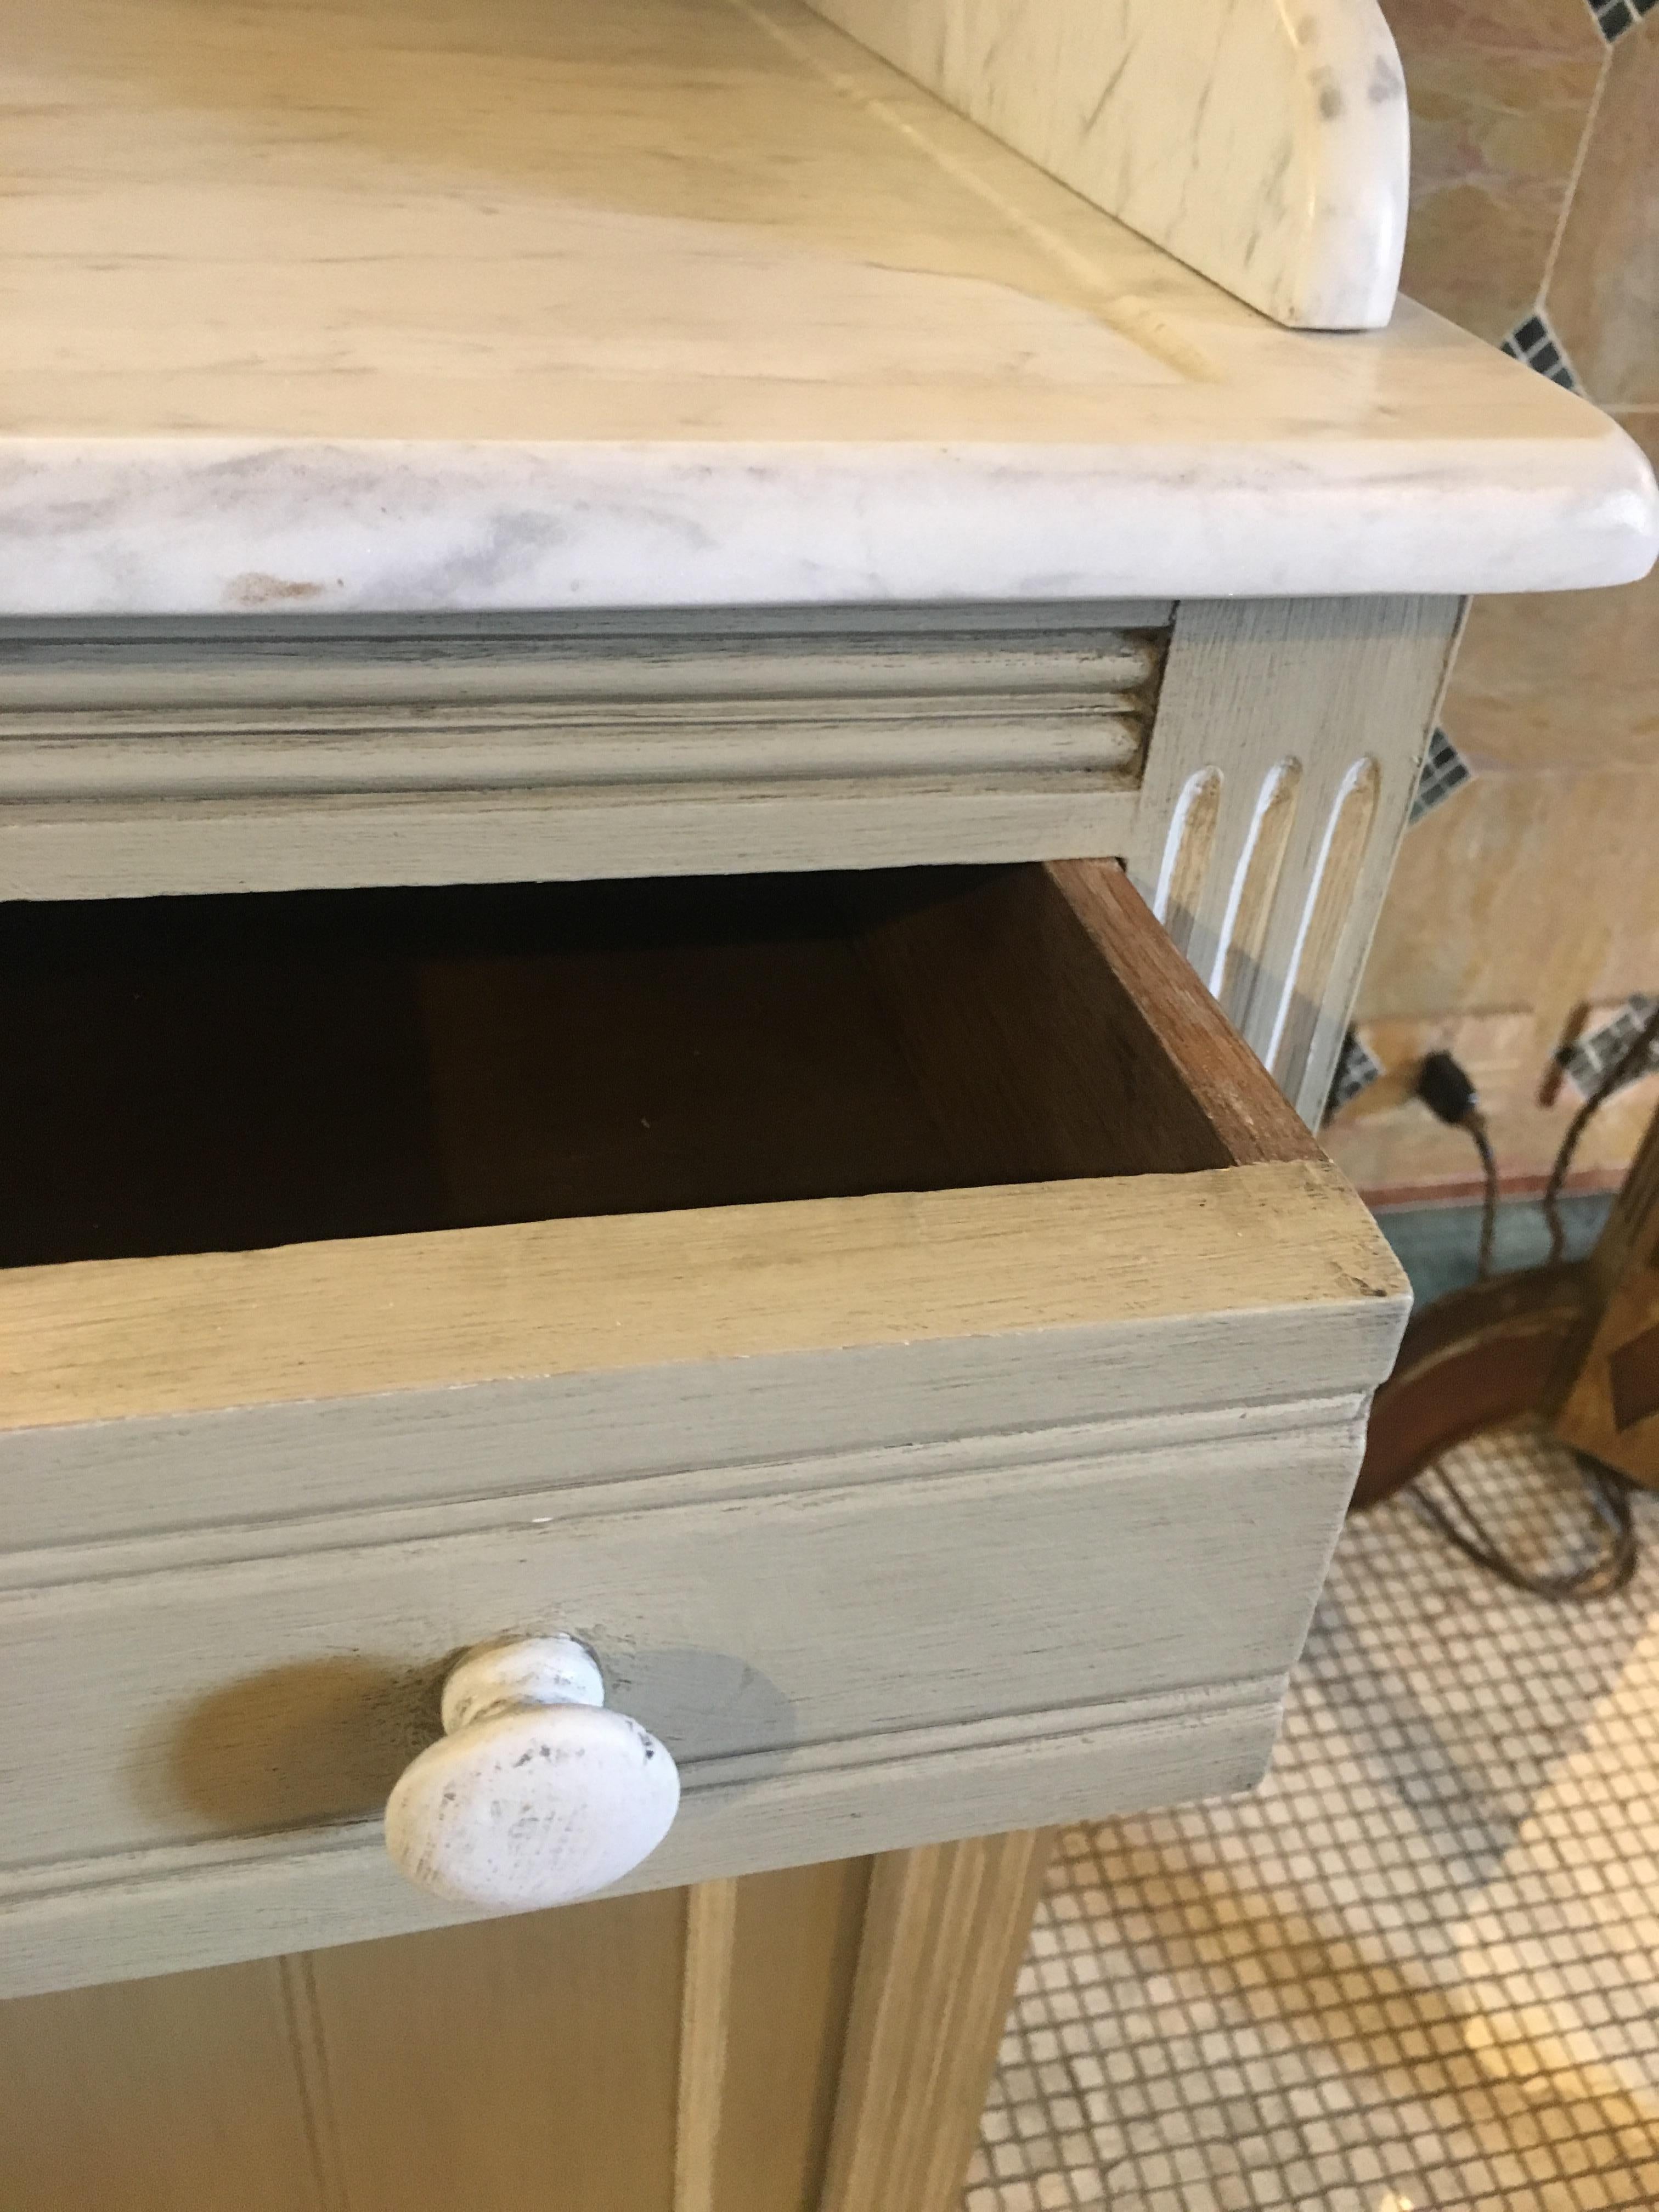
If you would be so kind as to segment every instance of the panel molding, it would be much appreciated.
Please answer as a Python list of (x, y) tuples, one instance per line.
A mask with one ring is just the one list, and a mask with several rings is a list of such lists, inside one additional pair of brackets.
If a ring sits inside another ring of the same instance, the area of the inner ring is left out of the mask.
[(0, 896), (40, 898), (644, 874), (798, 869), (1114, 852), (1124, 844), (1160, 672), (1167, 602), (1049, 606), (863, 608), (459, 619), (130, 624), (0, 623)]
[[(483, 1472), (465, 1482), (465, 1494), (316, 1514), (275, 1513), (262, 1522), (207, 1519), (198, 1528), (161, 1528), (154, 1534), (40, 1540), (0, 1552), (0, 1594), (88, 1591), (98, 1601), (125, 1583), (187, 1578), (200, 1573), (370, 1552), (521, 1528), (575, 1525), (611, 1514), (642, 1515), (870, 1489), (889, 1498), (948, 1494), (952, 1486), (1109, 1462), (1128, 1475), (1143, 1459), (1158, 1463), (1222, 1444), (1241, 1468), (1304, 1435), (1358, 1431), (1370, 1393), (1358, 1387), (1346, 1393), (1062, 1425), (812, 1452), (785, 1459), (740, 1457), (727, 1466), (653, 1466), (647, 1448), (637, 1466), (551, 1486), (511, 1487), (517, 1465), (498, 1467), (499, 1488)], [(196, 1458), (173, 1423), (125, 1441), (141, 1447), (151, 1442), (189, 1477)], [(343, 1419), (344, 1408), (320, 1404), (302, 1410), (314, 1419)], [(210, 1430), (202, 1439), (201, 1466), (210, 1467), (218, 1440)], [(452, 1462), (438, 1453), (434, 1469), (441, 1484)], [(27, 1464), (20, 1437), (9, 1455)], [(0, 1440), (0, 1469), (9, 1473), (4, 1440)]]
[[(705, 1784), (690, 1766), (681, 1814), (663, 1847), (611, 1894), (631, 1893), (1001, 1831), (1035, 1819), (1045, 1826), (1251, 1789), (1265, 1772), (1279, 1724), (1285, 1677), (1277, 1675), (1152, 1698), (1120, 1700), (1085, 1715), (1036, 1714), (996, 1724), (1003, 1740), (985, 1741), (990, 1723), (915, 1734), (964, 1739), (924, 1748), (904, 1735), (880, 1741), (885, 1754), (848, 1765), (793, 1759), (781, 1773)], [(303, 1948), (316, 1949), (459, 1923), (471, 1917), (414, 1890), (392, 1869), (377, 1822), (359, 1821), (296, 1838), (293, 1832), (113, 1855), (106, 1859), (21, 1870), (0, 1882), (0, 1998), (209, 1966)]]
[(684, 1893), (686, 1918), (680, 2023), (673, 2205), (675, 2212), (720, 2212), (715, 2191), (730, 2028), (735, 1942), (739, 1892), (736, 1879), (723, 1878), (691, 1886)]

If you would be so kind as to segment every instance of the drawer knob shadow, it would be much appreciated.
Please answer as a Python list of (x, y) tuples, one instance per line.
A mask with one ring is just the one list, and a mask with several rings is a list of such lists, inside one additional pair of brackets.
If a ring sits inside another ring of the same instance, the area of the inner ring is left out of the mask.
[(445, 1735), (415, 1759), (392, 1788), (385, 1814), (387, 1850), (400, 1872), (415, 1885), (448, 1901), (496, 1911), (528, 1911), (573, 1902), (608, 1887), (640, 1864), (664, 1840), (678, 1809), (680, 1786), (675, 1762), (663, 1745), (635, 1721), (605, 1707), (603, 1677), (592, 1654), (572, 1637), (507, 1638), (469, 1652), (445, 1682), (441, 1709)]

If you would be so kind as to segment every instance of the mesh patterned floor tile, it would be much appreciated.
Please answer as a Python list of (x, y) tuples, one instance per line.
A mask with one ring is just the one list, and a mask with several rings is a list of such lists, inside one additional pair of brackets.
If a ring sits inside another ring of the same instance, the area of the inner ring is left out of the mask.
[[(1253, 1798), (1069, 1831), (1063, 1836), (1018, 1988), (966, 2196), (966, 2212), (1624, 2212), (1659, 2206), (1659, 1562), (1645, 1561), (1629, 1592), (1599, 1605), (1555, 1607), (1482, 1577), (1395, 1501), (1345, 1533), (1291, 1694), (1272, 1778)], [(1559, 1557), (1579, 1526), (1572, 1462), (1539, 1437), (1516, 1431), (1465, 1447), (1449, 1460), (1462, 1488), (1518, 1554)], [(1645, 1543), (1659, 1545), (1659, 1499), (1637, 1506)]]

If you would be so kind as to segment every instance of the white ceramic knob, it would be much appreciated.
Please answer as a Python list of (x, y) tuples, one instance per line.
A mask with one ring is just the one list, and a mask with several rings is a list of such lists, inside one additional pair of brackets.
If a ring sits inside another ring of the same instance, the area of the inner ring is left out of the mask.
[(416, 1758), (392, 1788), (386, 1813), (386, 1838), (392, 1861), (410, 1882), (448, 1900), (499, 1911), (528, 1911), (576, 1901), (612, 1884), (643, 1861), (665, 1837), (678, 1808), (679, 1781), (674, 1761), (662, 1744), (631, 1718), (605, 1708), (603, 1679), (591, 1652), (570, 1637), (507, 1639), (469, 1652), (447, 1678), (441, 1709), (446, 1735)]

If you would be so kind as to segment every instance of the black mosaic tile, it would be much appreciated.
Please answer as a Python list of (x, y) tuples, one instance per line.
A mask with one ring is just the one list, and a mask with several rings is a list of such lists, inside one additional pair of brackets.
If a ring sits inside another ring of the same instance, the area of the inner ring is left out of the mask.
[(1501, 343), (1500, 350), (1523, 362), (1564, 388), (1575, 391), (1581, 390), (1559, 339), (1540, 311), (1522, 320)]
[(1327, 1121), (1382, 1074), (1382, 1064), (1351, 1029), (1346, 1035), (1324, 1110)]
[(1627, 30), (1655, 4), (1655, 0), (1589, 0), (1592, 14), (1605, 39), (1610, 43)]
[[(1638, 994), (1631, 998), (1614, 1017), (1559, 1055), (1559, 1064), (1581, 1097), (1588, 1097), (1614, 1063), (1635, 1045), (1639, 1034), (1659, 1005), (1659, 1000)], [(1640, 1063), (1632, 1066), (1620, 1079), (1620, 1089), (1659, 1069), (1659, 1039), (1656, 1039), (1649, 1047)]]
[(1408, 818), (1408, 826), (1416, 823), (1472, 780), (1473, 772), (1443, 726), (1437, 726), (1431, 734)]

